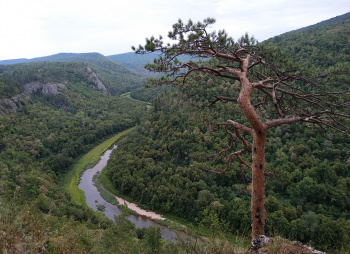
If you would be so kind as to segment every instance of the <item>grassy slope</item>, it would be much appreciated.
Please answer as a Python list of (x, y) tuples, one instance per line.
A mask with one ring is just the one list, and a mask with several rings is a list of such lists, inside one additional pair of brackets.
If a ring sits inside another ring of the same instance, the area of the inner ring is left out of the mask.
[(106, 151), (110, 146), (132, 130), (135, 128), (131, 128), (124, 131), (114, 136), (97, 146), (78, 160), (73, 166), (71, 171), (64, 177), (63, 185), (65, 190), (70, 194), (72, 199), (76, 204), (85, 206), (86, 205), (85, 201), (85, 197), (83, 191), (78, 188), (78, 185), (80, 177), (83, 172), (87, 167), (87, 166), (92, 164), (98, 162), (99, 159), (102, 153)]
[(151, 103), (138, 100), (131, 97), (130, 92), (126, 92), (128, 93), (125, 93), (119, 96), (121, 97), (130, 98), (128, 99), (144, 103), (146, 104), (147, 108), (148, 109), (152, 108)]

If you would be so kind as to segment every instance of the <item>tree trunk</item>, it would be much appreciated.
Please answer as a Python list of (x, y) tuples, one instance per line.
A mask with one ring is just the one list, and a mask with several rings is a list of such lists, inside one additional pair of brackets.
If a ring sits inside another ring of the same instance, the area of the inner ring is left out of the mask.
[(251, 103), (250, 98), (253, 88), (252, 84), (247, 77), (250, 54), (244, 59), (242, 61), (242, 71), (236, 74), (240, 77), (241, 85), (241, 90), (237, 102), (247, 120), (248, 120), (252, 127), (252, 131), (251, 133), (253, 141), (252, 148), (252, 184), (251, 193), (252, 191), (251, 204), (252, 230), (252, 239), (254, 239), (260, 235), (264, 235), (265, 216), (264, 199), (265, 154), (265, 145), (268, 128), (261, 120), (254, 107)]
[(264, 199), (265, 195), (264, 191), (265, 163), (265, 143), (266, 139), (267, 131), (257, 130), (259, 131), (254, 130), (252, 134), (253, 139), (252, 152), (252, 169), (251, 204), (252, 231), (252, 239), (255, 239), (257, 236), (265, 234), (264, 228), (265, 224), (265, 214)]

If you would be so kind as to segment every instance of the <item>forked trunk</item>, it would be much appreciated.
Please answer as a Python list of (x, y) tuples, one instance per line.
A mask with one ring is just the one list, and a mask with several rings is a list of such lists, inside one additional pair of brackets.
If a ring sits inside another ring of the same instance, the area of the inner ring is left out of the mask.
[(252, 195), (251, 200), (251, 207), (252, 229), (252, 239), (255, 239), (257, 236), (265, 234), (264, 228), (265, 224), (265, 214), (264, 201), (265, 195), (264, 191), (265, 173), (265, 143), (266, 139), (267, 131), (259, 131), (261, 130), (252, 132), (253, 141), (252, 150), (252, 182), (251, 191)]

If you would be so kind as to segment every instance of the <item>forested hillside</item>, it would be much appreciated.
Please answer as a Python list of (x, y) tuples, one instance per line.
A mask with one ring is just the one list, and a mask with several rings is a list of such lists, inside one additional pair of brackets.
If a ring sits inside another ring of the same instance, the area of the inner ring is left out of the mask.
[[(145, 104), (111, 95), (110, 86), (104, 87), (105, 79), (101, 82), (95, 72), (85, 63), (67, 62), (40, 62), (0, 66), (0, 253), (81, 253), (85, 251), (99, 254), (102, 249), (109, 252), (116, 249), (116, 240), (113, 236), (123, 231), (115, 227), (112, 222), (95, 214), (87, 208), (76, 206), (58, 184), (61, 177), (65, 174), (76, 159), (109, 136), (136, 125), (146, 108)], [(117, 90), (119, 85), (114, 79), (109, 81)], [(126, 78), (125, 83), (128, 87), (133, 87)], [(133, 239), (127, 233), (121, 237)], [(120, 246), (129, 243), (124, 241)], [(130, 227), (125, 232), (134, 229)]]
[[(236, 84), (224, 79), (204, 78), (179, 90), (174, 88), (172, 92), (153, 100), (153, 111), (147, 116), (134, 134), (129, 136), (112, 156), (107, 168), (108, 176), (121, 193), (151, 209), (183, 218), (196, 225), (203, 225), (215, 232), (219, 230), (245, 236), (250, 235), (250, 202), (249, 185), (251, 178), (249, 170), (241, 172), (238, 162), (233, 164), (224, 175), (216, 175), (201, 169), (204, 167), (214, 169), (225, 168), (225, 160), (202, 158), (222, 150), (230, 145), (230, 139), (223, 131), (217, 132), (209, 123), (234, 118), (236, 122), (245, 123), (244, 119), (236, 114), (235, 105), (230, 102), (207, 107), (216, 96), (237, 97)], [(311, 125), (293, 124), (279, 127), (269, 133), (266, 150), (266, 207), (267, 211), (266, 230), (267, 235), (278, 235), (307, 243), (312, 243), (315, 247), (334, 253), (346, 252), (350, 247), (350, 151), (349, 138), (339, 133), (325, 132), (314, 129)], [(349, 19), (347, 14), (335, 21), (327, 22), (272, 38), (269, 42), (279, 45), (286, 52), (309, 74), (331, 72), (331, 68), (349, 67)], [(345, 73), (336, 85), (344, 92), (349, 92), (350, 82)]]
[[(98, 76), (108, 89), (111, 94), (115, 95), (119, 95), (130, 91), (136, 88), (144, 86), (144, 81), (140, 74), (138, 74), (130, 69), (124, 67), (120, 64), (98, 53), (85, 53), (81, 54), (65, 53), (61, 53), (55, 55), (44, 57), (29, 59), (24, 59), (10, 60), (0, 61), (0, 64), (26, 63), (45, 62), (75, 62), (88, 64), (92, 68), (97, 72)], [(35, 73), (30, 75), (36, 75)]]
[[(179, 219), (198, 228), (205, 228), (210, 235), (217, 236), (221, 233), (245, 237), (250, 236), (250, 192), (251, 172), (235, 162), (224, 175), (218, 175), (205, 171), (203, 167), (218, 169), (226, 167), (223, 158), (204, 158), (231, 145), (230, 136), (209, 123), (225, 120), (234, 116), (235, 120), (245, 124), (244, 118), (238, 114), (234, 102), (218, 103), (207, 107), (216, 96), (237, 96), (237, 85), (229, 80), (205, 77), (180, 89), (176, 87), (142, 88), (146, 83), (140, 65), (150, 61), (153, 56), (141, 58), (130, 53), (107, 57), (97, 53), (81, 54), (63, 54), (40, 58), (0, 61), (0, 253), (140, 253), (188, 253), (193, 249), (200, 253), (212, 253), (227, 250), (234, 251), (226, 240), (208, 242), (191, 246), (191, 242), (160, 243), (156, 230), (138, 230), (125, 219), (125, 213), (117, 218), (115, 224), (84, 206), (75, 205), (61, 187), (63, 177), (78, 158), (103, 140), (123, 130), (137, 125), (136, 131), (123, 140), (112, 155), (107, 167), (107, 175), (117, 190), (147, 208)], [(279, 127), (269, 133), (266, 151), (266, 210), (266, 235), (277, 235), (307, 243), (330, 253), (348, 253), (350, 246), (350, 141), (340, 133), (317, 131), (311, 125), (293, 124)], [(309, 74), (349, 66), (349, 13), (329, 21), (271, 38), (268, 42), (280, 47)], [(349, 91), (349, 78), (345, 73), (336, 85), (338, 90)], [(145, 104), (118, 95), (129, 92), (133, 98), (152, 102), (153, 107), (148, 111)], [(247, 154), (242, 157), (247, 160), (251, 155)]]
[(282, 48), (286, 52), (291, 55), (292, 59), (300, 63), (304, 67), (311, 66), (315, 68), (326, 68), (330, 66), (334, 66), (340, 62), (350, 62), (350, 45), (349, 41), (350, 33), (350, 13), (345, 14), (309, 27), (304, 28), (271, 38), (268, 41)]
[(141, 56), (139, 55), (134, 54), (133, 52), (129, 52), (129, 53), (120, 54), (108, 56), (108, 58), (121, 64), (125, 67), (129, 68), (132, 70), (145, 76), (149, 76), (153, 74), (152, 73), (145, 69), (144, 66), (146, 64), (153, 61), (153, 59), (157, 57), (159, 55), (156, 53)]

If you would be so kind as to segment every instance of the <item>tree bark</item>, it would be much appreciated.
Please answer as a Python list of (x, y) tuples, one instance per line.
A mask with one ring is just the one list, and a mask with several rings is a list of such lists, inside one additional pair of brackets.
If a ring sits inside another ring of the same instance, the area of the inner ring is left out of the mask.
[(265, 145), (268, 128), (261, 120), (252, 104), (251, 105), (250, 97), (253, 89), (253, 85), (247, 77), (247, 73), (249, 64), (249, 55), (242, 61), (241, 72), (237, 74), (240, 78), (241, 84), (241, 90), (237, 102), (246, 118), (249, 122), (253, 129), (251, 133), (253, 142), (252, 149), (252, 167), (251, 165), (252, 173), (251, 206), (252, 228), (252, 239), (255, 239), (257, 236), (265, 234), (264, 228), (265, 224), (264, 192), (265, 170)]
[(252, 231), (252, 239), (255, 239), (257, 236), (265, 234), (264, 228), (265, 224), (265, 214), (264, 201), (265, 195), (264, 191), (265, 173), (265, 146), (267, 131), (262, 131), (253, 131), (252, 135), (253, 139), (252, 150), (252, 174), (251, 197), (251, 209)]

